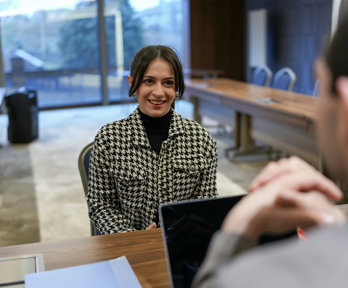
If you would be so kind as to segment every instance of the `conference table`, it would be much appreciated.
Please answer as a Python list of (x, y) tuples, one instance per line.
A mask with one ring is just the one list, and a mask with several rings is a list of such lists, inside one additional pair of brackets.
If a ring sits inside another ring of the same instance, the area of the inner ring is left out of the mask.
[[(66, 240), (34, 243), (0, 247), (0, 258), (5, 258), (19, 256), (38, 254), (43, 254), (45, 271), (108, 260), (122, 256), (126, 256), (139, 281), (143, 287), (170, 287), (169, 274), (168, 274), (166, 258), (162, 239), (161, 228), (139, 231), (87, 237)], [(338, 206), (348, 217), (348, 204)]]
[(51, 242), (46, 242), (0, 247), (0, 258), (39, 253), (44, 255), (45, 271), (49, 270), (85, 264), (112, 259), (122, 256), (126, 256), (130, 264), (143, 287), (170, 287), (169, 277), (162, 238), (161, 229), (157, 229), (105, 235)]
[(317, 98), (294, 92), (265, 87), (225, 78), (219, 78), (215, 79), (192, 79), (186, 80), (185, 85), (186, 86), (184, 98), (190, 101), (194, 104), (194, 119), (202, 124), (202, 116), (207, 116), (218, 121), (222, 124), (229, 125), (235, 128), (235, 148), (244, 151), (248, 150), (250, 145), (255, 140), (271, 146), (284, 152), (301, 157), (316, 167), (320, 167), (320, 156), (315, 133), (316, 126), (315, 111), (315, 107), (317, 104)]

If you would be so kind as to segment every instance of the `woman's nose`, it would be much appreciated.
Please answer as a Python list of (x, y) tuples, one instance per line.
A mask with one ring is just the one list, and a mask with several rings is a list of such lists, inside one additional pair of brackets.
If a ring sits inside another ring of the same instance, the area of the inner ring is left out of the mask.
[(160, 96), (164, 95), (164, 90), (161, 83), (156, 83), (155, 87), (154, 85), (153, 94), (156, 96)]

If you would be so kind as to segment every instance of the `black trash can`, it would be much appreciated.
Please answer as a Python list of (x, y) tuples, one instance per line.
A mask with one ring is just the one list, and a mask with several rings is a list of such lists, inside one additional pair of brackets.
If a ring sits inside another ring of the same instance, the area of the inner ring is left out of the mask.
[(8, 131), (8, 140), (13, 143), (27, 143), (33, 140), (38, 138), (38, 114), (37, 95), (37, 91), (33, 89), (26, 87), (21, 87), (15, 92), (6, 96), (5, 97), (5, 103), (7, 108), (9, 120)]

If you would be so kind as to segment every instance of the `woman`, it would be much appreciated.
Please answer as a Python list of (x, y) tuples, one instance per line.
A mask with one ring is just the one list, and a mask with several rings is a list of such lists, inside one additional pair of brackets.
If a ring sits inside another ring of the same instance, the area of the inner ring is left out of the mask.
[(103, 234), (154, 228), (158, 226), (158, 204), (193, 198), (213, 197), (217, 195), (216, 186), (217, 150), (216, 143), (209, 133), (196, 122), (183, 118), (173, 110), (175, 99), (182, 97), (184, 90), (184, 82), (181, 64), (176, 54), (171, 48), (164, 46), (146, 46), (138, 51), (134, 57), (128, 79), (130, 86), (129, 96), (138, 98), (139, 106), (131, 115), (124, 119), (107, 124), (101, 128), (95, 138), (94, 145), (90, 161), (89, 184), (87, 199), (90, 209), (90, 217), (95, 224), (98, 231)]

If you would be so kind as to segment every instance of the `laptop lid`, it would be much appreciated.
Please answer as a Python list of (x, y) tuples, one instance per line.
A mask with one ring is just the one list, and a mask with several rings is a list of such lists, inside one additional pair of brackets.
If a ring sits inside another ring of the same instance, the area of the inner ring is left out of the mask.
[(163, 204), (159, 206), (159, 215), (166, 255), (171, 284), (172, 287), (191, 287), (191, 283), (195, 275), (204, 259), (210, 240), (213, 235), (220, 227), (224, 218), (228, 212), (244, 195), (234, 196), (206, 199), (188, 200), (179, 202)]

